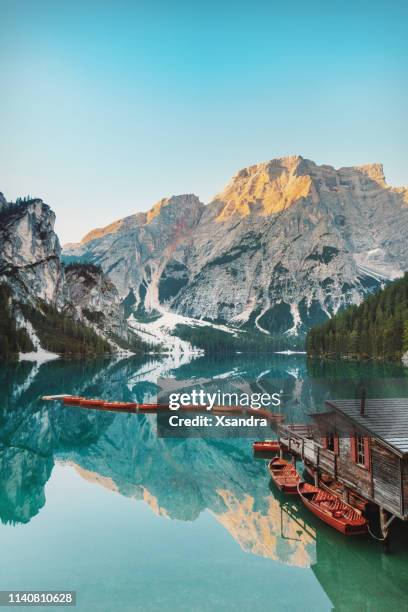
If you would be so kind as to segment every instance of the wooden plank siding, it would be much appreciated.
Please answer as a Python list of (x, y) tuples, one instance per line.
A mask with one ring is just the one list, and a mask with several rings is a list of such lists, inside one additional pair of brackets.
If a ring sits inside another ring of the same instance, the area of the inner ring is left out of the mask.
[(372, 481), (372, 476), (371, 472), (351, 460), (351, 438), (349, 437), (340, 436), (339, 441), (339, 454), (337, 460), (337, 478), (347, 486), (368, 499), (372, 499), (373, 490)]
[(404, 456), (401, 462), (401, 470), (402, 474), (401, 485), (401, 492), (403, 508), (403, 514), (408, 516), (408, 456)]
[(403, 513), (403, 507), (401, 499), (401, 467), (400, 458), (376, 440), (372, 438), (371, 443), (371, 453), (373, 484), (373, 497), (376, 503), (390, 511), (402, 515)]

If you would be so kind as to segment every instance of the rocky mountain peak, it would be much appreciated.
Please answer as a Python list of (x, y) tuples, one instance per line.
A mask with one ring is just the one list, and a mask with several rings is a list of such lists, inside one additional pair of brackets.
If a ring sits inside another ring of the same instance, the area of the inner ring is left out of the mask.
[[(81, 239), (80, 244), (84, 244), (93, 240), (100, 238), (109, 233), (116, 233), (122, 227), (123, 223), (123, 219), (115, 221), (106, 226), (102, 228), (97, 228), (89, 232)], [(69, 246), (75, 246), (73, 243), (64, 245), (64, 248), (67, 248)]]
[[(102, 272), (101, 268), (91, 265), (85, 266), (77, 264), (68, 268), (66, 274), (61, 259), (61, 249), (59, 240), (54, 230), (55, 214), (48, 205), (38, 198), (26, 198), (8, 203), (3, 196), (0, 200), (0, 284), (5, 284), (11, 291), (12, 314), (19, 327), (26, 328), (36, 349), (41, 348), (43, 340), (50, 341), (44, 329), (41, 342), (35, 331), (43, 312), (44, 303), (53, 307), (54, 323), (68, 314), (74, 324), (84, 323), (89, 332), (90, 326), (100, 336), (108, 340), (113, 349), (139, 347), (140, 343), (127, 325), (118, 292), (112, 280)], [(92, 344), (92, 337), (88, 334), (90, 350), (95, 350), (95, 343)], [(69, 329), (66, 341), (70, 342)], [(36, 322), (31, 321), (30, 316), (34, 317)]]
[(175, 194), (169, 198), (163, 198), (156, 203), (146, 214), (146, 223), (148, 224), (161, 215), (164, 215), (168, 213), (173, 209), (176, 211), (182, 211), (183, 214), (193, 214), (197, 212), (201, 212), (204, 206), (196, 195), (192, 194), (183, 194), (175, 196)]
[(308, 170), (310, 165), (316, 167), (314, 163), (304, 159), (300, 156), (291, 156), (272, 160), (245, 168), (238, 172), (222, 192), (215, 196), (214, 201), (222, 204), (216, 221), (224, 221), (232, 216), (245, 216), (255, 213), (263, 215), (268, 215), (276, 213), (287, 208), (300, 199), (312, 196), (312, 181)]
[(382, 187), (386, 187), (386, 181), (384, 173), (383, 165), (380, 163), (374, 163), (372, 164), (368, 164), (355, 167), (354, 170), (367, 176), (368, 178), (377, 183)]
[(63, 246), (66, 251), (77, 249), (93, 241), (106, 237), (108, 238), (117, 233), (131, 231), (150, 225), (154, 221), (159, 224), (162, 222), (168, 222), (180, 216), (186, 219), (198, 219), (204, 207), (197, 196), (193, 194), (184, 194), (161, 199), (147, 212), (140, 212), (115, 221), (101, 228), (97, 228), (89, 232), (83, 237), (79, 243), (68, 243)]
[(379, 188), (383, 189), (387, 188), (387, 185), (382, 164), (376, 163), (357, 166), (343, 167), (335, 171), (339, 185), (348, 188), (353, 187), (351, 188), (359, 190), (375, 189)]
[(57, 236), (54, 231), (55, 215), (48, 205), (38, 198), (18, 200), (14, 203), (5, 203), (0, 212), (1, 216), (0, 229), (0, 278), (5, 280), (12, 279), (11, 283), (15, 292), (24, 300), (28, 296), (41, 298), (50, 301), (55, 301), (57, 297), (57, 292), (61, 279), (61, 266), (60, 261), (61, 247)]

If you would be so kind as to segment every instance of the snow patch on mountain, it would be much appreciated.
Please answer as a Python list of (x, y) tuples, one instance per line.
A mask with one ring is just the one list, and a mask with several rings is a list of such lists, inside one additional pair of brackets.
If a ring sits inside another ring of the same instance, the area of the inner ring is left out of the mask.
[(404, 272), (396, 263), (387, 261), (387, 255), (384, 249), (378, 247), (361, 253), (354, 254), (354, 260), (361, 271), (365, 274), (379, 280), (394, 280), (403, 276)]
[(235, 336), (237, 332), (232, 328), (226, 325), (219, 325), (201, 320), (183, 316), (172, 312), (166, 311), (161, 307), (160, 316), (154, 320), (146, 323), (138, 321), (133, 314), (129, 317), (128, 322), (131, 328), (146, 342), (154, 346), (161, 347), (165, 352), (169, 352), (177, 354), (188, 354), (199, 355), (203, 354), (203, 350), (193, 346), (188, 341), (182, 340), (173, 334), (176, 330), (177, 325), (186, 325), (190, 327), (207, 327), (220, 330)]
[(293, 324), (292, 327), (288, 329), (285, 333), (287, 335), (297, 335), (300, 327), (302, 324), (301, 316), (300, 315), (298, 305), (294, 303), (290, 305), (290, 312), (292, 316), (293, 320)]
[(34, 347), (34, 351), (26, 352), (19, 352), (19, 361), (32, 361), (38, 364), (45, 363), (45, 362), (59, 358), (58, 354), (46, 350), (42, 347), (39, 339), (31, 323), (20, 315), (16, 318), (16, 322), (19, 328), (24, 328), (26, 331)]

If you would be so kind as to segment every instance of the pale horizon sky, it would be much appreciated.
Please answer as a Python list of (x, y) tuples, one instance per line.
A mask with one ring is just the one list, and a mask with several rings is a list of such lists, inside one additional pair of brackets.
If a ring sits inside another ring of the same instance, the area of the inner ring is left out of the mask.
[(272, 0), (259, 0), (253, 7), (239, 0), (235, 2), (209, 0), (205, 2), (116, 0), (96, 1), (0, 0), (0, 64), (2, 91), (0, 102), (0, 189), (10, 201), (28, 194), (42, 198), (57, 214), (56, 229), (62, 243), (79, 241), (88, 231), (135, 212), (148, 210), (157, 200), (174, 194), (194, 193), (207, 203), (240, 168), (271, 159), (294, 154), (337, 167), (382, 162), (389, 185), (408, 185), (408, 69), (407, 5), (403, 2), (345, 0), (341, 3), (293, 1), (288, 7)]

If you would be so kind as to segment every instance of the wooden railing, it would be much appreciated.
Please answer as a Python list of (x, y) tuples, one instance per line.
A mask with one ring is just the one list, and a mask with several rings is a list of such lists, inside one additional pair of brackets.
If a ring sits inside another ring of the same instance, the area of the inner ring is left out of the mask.
[(306, 424), (285, 424), (278, 427), (278, 438), (283, 447), (293, 454), (309, 463), (318, 470), (320, 469), (334, 476), (336, 475), (336, 455), (325, 449), (317, 441), (313, 439), (313, 428)]

